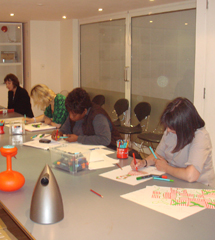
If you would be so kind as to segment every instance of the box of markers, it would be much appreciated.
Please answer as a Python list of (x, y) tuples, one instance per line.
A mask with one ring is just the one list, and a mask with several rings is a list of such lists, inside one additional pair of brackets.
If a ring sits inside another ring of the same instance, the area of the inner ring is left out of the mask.
[(68, 152), (68, 144), (63, 144), (65, 145), (62, 145), (55, 147), (49, 149), (51, 154), (52, 167), (57, 169), (65, 171), (72, 174), (79, 172), (79, 171), (88, 170), (89, 161), (90, 155), (90, 150), (84, 149), (78, 149), (78, 151), (76, 152), (74, 151), (70, 152), (70, 149)]
[(21, 135), (25, 134), (25, 126), (24, 121), (20, 120), (21, 121), (11, 121), (10, 123), (9, 130), (9, 134), (12, 135)]

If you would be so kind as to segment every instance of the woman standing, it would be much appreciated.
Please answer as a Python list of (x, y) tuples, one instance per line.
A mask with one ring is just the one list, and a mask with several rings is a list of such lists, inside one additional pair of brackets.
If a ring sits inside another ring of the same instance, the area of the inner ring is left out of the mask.
[(27, 91), (23, 88), (19, 86), (19, 81), (17, 77), (13, 74), (9, 74), (4, 78), (4, 82), (9, 91), (8, 92), (8, 109), (14, 109), (14, 111), (23, 115), (25, 115), (28, 117), (34, 117), (31, 107), (30, 98)]
[(196, 181), (210, 186), (215, 188), (215, 177), (212, 158), (212, 147), (209, 135), (205, 128), (205, 122), (200, 116), (192, 103), (187, 98), (175, 98), (171, 103), (168, 104), (161, 117), (161, 122), (166, 129), (156, 151), (157, 160), (152, 154), (142, 161), (138, 161), (136, 166), (132, 160), (131, 165), (132, 169), (144, 167), (151, 165), (155, 165), (157, 169), (180, 179), (190, 182)]
[(61, 126), (65, 121), (68, 116), (68, 112), (66, 109), (65, 105), (65, 101), (66, 97), (60, 94), (56, 94), (44, 84), (37, 84), (32, 88), (31, 92), (31, 96), (34, 101), (35, 105), (37, 105), (40, 109), (44, 110), (44, 114), (41, 115), (34, 118), (26, 118), (26, 122), (28, 123), (39, 122), (44, 121), (46, 124), (54, 126), (58, 128), (62, 127)]

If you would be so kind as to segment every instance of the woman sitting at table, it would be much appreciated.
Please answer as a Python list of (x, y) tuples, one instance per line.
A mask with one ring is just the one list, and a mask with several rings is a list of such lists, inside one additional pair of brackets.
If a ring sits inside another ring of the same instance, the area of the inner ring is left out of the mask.
[(63, 123), (64, 123), (68, 116), (68, 112), (65, 106), (65, 101), (66, 97), (60, 94), (56, 94), (44, 84), (37, 84), (37, 85), (33, 87), (30, 94), (35, 104), (36, 105), (41, 109), (45, 109), (44, 114), (41, 115), (33, 118), (26, 118), (26, 123), (40, 122), (44, 121), (46, 124), (54, 126), (58, 128), (60, 128)]
[(8, 90), (8, 109), (14, 109), (14, 111), (21, 114), (31, 118), (34, 117), (31, 107), (30, 98), (28, 93), (24, 88), (20, 87), (20, 84), (18, 78), (13, 74), (8, 74), (4, 79), (4, 83), (5, 83)]
[(157, 160), (152, 153), (145, 159), (137, 161), (136, 166), (133, 160), (131, 164), (132, 169), (146, 167), (151, 165), (155, 165), (157, 169), (180, 179), (190, 182), (194, 182), (196, 181), (210, 186), (215, 188), (215, 177), (212, 158), (212, 147), (209, 135), (205, 128), (205, 122), (200, 116), (192, 103), (187, 98), (175, 98), (171, 103), (168, 104), (161, 117), (161, 122), (166, 129), (160, 142), (155, 152)]
[(80, 88), (76, 88), (69, 93), (66, 99), (65, 104), (69, 114), (68, 118), (62, 126), (59, 131), (55, 130), (52, 134), (52, 139), (56, 139), (57, 136), (63, 136), (63, 134), (67, 134), (66, 142), (76, 142), (84, 144), (93, 145), (102, 145), (110, 147), (108, 148), (116, 149), (116, 141), (121, 138), (120, 134), (114, 125), (106, 111), (100, 106), (92, 102), (91, 101), (88, 93), (84, 89)]

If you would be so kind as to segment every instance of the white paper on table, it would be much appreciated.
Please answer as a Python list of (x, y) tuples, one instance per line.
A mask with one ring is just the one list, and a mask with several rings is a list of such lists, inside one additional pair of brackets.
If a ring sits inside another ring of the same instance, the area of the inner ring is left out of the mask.
[(51, 134), (36, 134), (34, 138), (31, 139), (34, 140), (38, 140), (46, 138), (45, 139), (53, 140), (51, 138)]
[(109, 150), (103, 149), (96, 149), (94, 150), (90, 150), (90, 158), (89, 162), (93, 162), (102, 161), (106, 160), (112, 163), (118, 162), (119, 161), (112, 158), (106, 156), (106, 154), (109, 154), (114, 152)]
[(51, 136), (44, 139), (48, 139), (52, 141), (49, 143), (40, 143), (39, 140), (43, 138), (38, 138), (34, 140), (23, 143), (24, 146), (26, 146), (38, 148), (42, 149), (47, 150), (50, 148), (60, 146), (62, 143), (62, 141), (55, 141), (51, 139)]
[(75, 142), (76, 143), (69, 143), (71, 144), (75, 144), (84, 146), (82, 147), (89, 150), (99, 150), (107, 147), (103, 146), (104, 145), (88, 145)]
[[(41, 131), (55, 129), (57, 128), (54, 126), (48, 125), (44, 123), (33, 123), (31, 124), (26, 124), (25, 126), (25, 130), (28, 131), (32, 132), (37, 131)], [(32, 125), (38, 125), (41, 127), (35, 127)]]
[(147, 186), (146, 188), (142, 189), (129, 193), (119, 196), (121, 197), (141, 205), (149, 208), (156, 211), (167, 215), (176, 219), (180, 220), (199, 212), (203, 210), (204, 210), (204, 208), (194, 207), (176, 206), (164, 205), (163, 203), (162, 208), (160, 204), (158, 204), (152, 203), (152, 191), (158, 186)]
[(82, 152), (87, 151), (89, 150), (85, 148), (83, 144), (77, 143), (71, 143), (64, 141), (66, 140), (61, 139), (61, 141), (62, 147), (61, 145), (60, 150), (70, 153), (75, 153), (80, 152), (84, 153)]
[[(148, 178), (141, 180), (136, 180), (136, 177), (141, 176), (147, 175), (151, 174), (160, 175), (164, 174), (164, 172), (159, 171), (154, 167), (150, 166), (145, 168), (140, 169), (137, 171), (132, 171), (132, 170), (129, 164), (128, 166), (122, 167), (122, 169), (119, 168), (105, 173), (100, 174), (100, 176), (108, 178), (112, 180), (113, 180), (131, 185), (136, 185), (144, 181), (150, 180), (152, 178)], [(133, 174), (132, 175), (132, 176), (129, 175)], [(143, 172), (145, 173), (142, 173)]]
[(96, 162), (90, 162), (89, 165), (89, 169), (92, 170), (100, 169), (105, 168), (113, 167), (116, 166), (111, 163), (107, 161), (98, 161)]
[(104, 161), (104, 155), (99, 153), (97, 150), (91, 150), (90, 152), (90, 156), (89, 163), (101, 161)]
[(118, 159), (115, 159), (111, 157), (105, 155), (104, 158), (104, 160), (110, 162), (111, 164), (115, 164), (120, 162), (119, 161)]

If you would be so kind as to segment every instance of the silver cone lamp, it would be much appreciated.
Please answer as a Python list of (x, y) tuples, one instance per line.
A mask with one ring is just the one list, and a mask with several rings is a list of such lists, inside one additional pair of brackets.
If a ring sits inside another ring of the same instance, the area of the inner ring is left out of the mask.
[(54, 175), (49, 166), (50, 165), (46, 165), (40, 175), (35, 186), (33, 193), (31, 202), (30, 217), (31, 220), (37, 223), (44, 224), (52, 224), (58, 222), (64, 218), (64, 214), (63, 205), (61, 194), (56, 180)]

